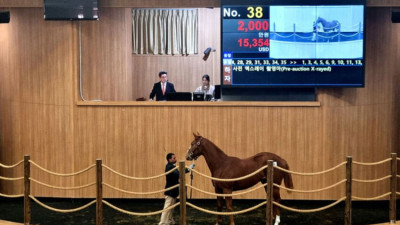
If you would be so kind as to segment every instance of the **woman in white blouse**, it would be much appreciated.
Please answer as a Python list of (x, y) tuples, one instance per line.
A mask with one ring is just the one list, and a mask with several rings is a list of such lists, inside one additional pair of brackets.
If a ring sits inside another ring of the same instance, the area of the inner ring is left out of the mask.
[(210, 84), (210, 79), (209, 75), (206, 74), (202, 76), (202, 85), (198, 87), (195, 91), (196, 92), (201, 92), (205, 93), (209, 95), (213, 95), (211, 96), (214, 97), (215, 86), (211, 85)]

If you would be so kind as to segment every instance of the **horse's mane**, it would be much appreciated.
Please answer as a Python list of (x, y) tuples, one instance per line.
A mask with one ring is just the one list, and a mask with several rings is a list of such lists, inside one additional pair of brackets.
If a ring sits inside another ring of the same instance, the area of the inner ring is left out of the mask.
[(208, 139), (203, 137), (203, 140), (205, 140), (216, 149), (219, 153), (224, 155), (228, 157), (228, 155), (221, 149), (211, 141)]
[(318, 18), (316, 22), (318, 23), (319, 22), (327, 22), (327, 20), (323, 19), (325, 18), (319, 17)]

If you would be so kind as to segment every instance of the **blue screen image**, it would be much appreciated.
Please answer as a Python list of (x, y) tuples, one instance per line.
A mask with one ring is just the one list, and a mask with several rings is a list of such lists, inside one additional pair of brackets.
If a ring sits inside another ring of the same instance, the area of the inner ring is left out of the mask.
[(365, 0), (351, 0), (347, 1), (337, 0), (324, 1), (322, 6), (318, 1), (303, 1), (299, 0), (283, 2), (268, 1), (248, 2), (229, 0), (223, 0), (221, 10), (221, 82), (223, 86), (252, 87), (258, 86), (263, 87), (364, 87), (365, 59)]
[(363, 6), (353, 6), (340, 5), (336, 6), (270, 6), (270, 22), (271, 26), (270, 49), (270, 58), (299, 58), (322, 59), (328, 58), (345, 59), (361, 59), (363, 56), (363, 40), (364, 34), (363, 30), (364, 10)]

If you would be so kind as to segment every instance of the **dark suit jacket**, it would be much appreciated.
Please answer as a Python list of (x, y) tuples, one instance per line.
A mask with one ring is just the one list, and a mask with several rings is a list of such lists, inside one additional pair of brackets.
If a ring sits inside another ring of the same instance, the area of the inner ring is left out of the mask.
[(153, 99), (155, 95), (157, 101), (166, 100), (166, 93), (175, 92), (174, 85), (172, 83), (168, 82), (167, 81), (166, 86), (165, 95), (162, 94), (161, 83), (162, 82), (159, 82), (155, 83), (152, 90), (150, 94), (150, 99)]
[[(166, 189), (173, 186), (177, 184), (179, 184), (179, 172), (180, 171), (176, 170), (166, 175), (166, 182), (165, 189)], [(164, 192), (164, 194), (175, 198), (179, 195), (179, 189), (178, 187), (171, 190)], [(175, 164), (167, 163), (165, 168), (165, 172), (167, 172), (175, 168), (176, 166)], [(185, 169), (185, 173), (187, 173), (191, 170)]]
[[(175, 185), (179, 183), (179, 172), (180, 171), (176, 170), (175, 171), (166, 175), (166, 182), (165, 189), (166, 189)], [(167, 191), (163, 194), (176, 198), (179, 194), (179, 188), (174, 188), (174, 189)], [(167, 172), (175, 168), (175, 165), (170, 163), (167, 163), (166, 165), (165, 172)]]

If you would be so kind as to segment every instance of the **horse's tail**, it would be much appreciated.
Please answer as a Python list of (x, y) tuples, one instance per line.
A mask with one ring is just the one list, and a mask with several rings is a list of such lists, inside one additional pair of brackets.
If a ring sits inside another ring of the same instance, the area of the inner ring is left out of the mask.
[[(294, 185), (293, 184), (291, 173), (287, 172), (283, 172), (284, 176), (284, 183), (287, 188), (293, 189)], [(286, 170), (290, 170), (289, 167), (289, 166), (286, 162), (285, 167)], [(288, 191), (289, 193), (292, 191)]]

